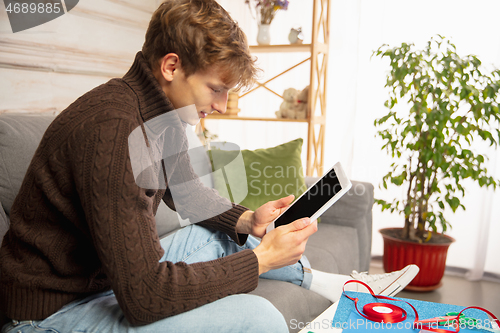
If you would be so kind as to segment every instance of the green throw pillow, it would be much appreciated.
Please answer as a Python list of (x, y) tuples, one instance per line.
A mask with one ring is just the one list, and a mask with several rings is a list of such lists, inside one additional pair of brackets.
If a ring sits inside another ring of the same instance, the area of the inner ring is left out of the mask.
[[(294, 193), (296, 199), (307, 189), (304, 178), (301, 157), (303, 139), (300, 138), (272, 148), (252, 150), (242, 150), (241, 155), (243, 162), (238, 162), (239, 151), (213, 149), (209, 151), (210, 158), (214, 171), (213, 176), (215, 189), (222, 195), (234, 202), (239, 202), (234, 198), (244, 199), (238, 203), (252, 210), (254, 210), (269, 201), (276, 200)], [(241, 172), (243, 165), (244, 165), (245, 173)]]

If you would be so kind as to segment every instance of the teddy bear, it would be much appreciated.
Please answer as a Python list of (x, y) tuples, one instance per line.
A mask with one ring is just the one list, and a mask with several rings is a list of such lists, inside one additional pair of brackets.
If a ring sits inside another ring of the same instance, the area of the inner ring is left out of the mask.
[(280, 110), (275, 113), (278, 118), (293, 119), (307, 119), (307, 106), (309, 86), (308, 86), (301, 91), (299, 91), (293, 88), (289, 88), (284, 91), (283, 96), (284, 101), (280, 104)]
[(283, 102), (281, 103), (279, 111), (276, 112), (276, 116), (279, 118), (294, 119), (295, 111), (294, 111), (298, 102), (297, 98), (299, 91), (294, 88), (289, 88), (284, 91), (283, 96)]
[(309, 86), (306, 86), (297, 96), (297, 101), (298, 103), (295, 110), (295, 119), (307, 119), (308, 115), (308, 104), (309, 90)]

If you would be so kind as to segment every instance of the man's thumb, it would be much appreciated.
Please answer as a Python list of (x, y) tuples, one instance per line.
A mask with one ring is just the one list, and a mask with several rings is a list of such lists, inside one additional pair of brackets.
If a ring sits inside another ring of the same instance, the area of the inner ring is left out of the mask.
[(295, 230), (300, 230), (306, 227), (312, 223), (310, 222), (312, 222), (310, 218), (306, 217), (295, 221), (291, 223), (290, 224), (293, 232)]
[(286, 197), (281, 198), (275, 201), (275, 208), (282, 208), (288, 206), (294, 199), (295, 198), (293, 194), (290, 195)]

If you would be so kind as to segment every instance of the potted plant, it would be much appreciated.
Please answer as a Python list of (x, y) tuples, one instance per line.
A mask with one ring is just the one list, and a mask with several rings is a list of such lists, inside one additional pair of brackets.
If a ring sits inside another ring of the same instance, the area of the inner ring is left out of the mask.
[(376, 200), (383, 211), (397, 212), (404, 216), (404, 227), (397, 229), (381, 229), (384, 240), (384, 268), (388, 271), (399, 269), (410, 263), (416, 263), (422, 270), (408, 287), (414, 290), (431, 290), (437, 288), (444, 273), (447, 250), (453, 239), (442, 234), (452, 225), (444, 213), (449, 209), (453, 212), (465, 208), (461, 201), (465, 193), (463, 180), (472, 178), (479, 186), (496, 188), (500, 181), (489, 175), (486, 166), (487, 157), (475, 151), (472, 146), (475, 141), (484, 141), (496, 147), (500, 139), (500, 115), (499, 108), (500, 70), (494, 70), (486, 75), (479, 59), (473, 55), (461, 57), (457, 54), (455, 45), (441, 35), (431, 39), (423, 50), (416, 49), (414, 44), (403, 43), (393, 48), (383, 44), (373, 55), (390, 61), (390, 71), (387, 78), (386, 86), (389, 90), (389, 97), (385, 104), (389, 111), (385, 116), (375, 120), (374, 124), (378, 127), (377, 136), (383, 140), (383, 147), (394, 160), (389, 171), (383, 178), (381, 184), (386, 190), (390, 184), (401, 187), (406, 194), (404, 199)]

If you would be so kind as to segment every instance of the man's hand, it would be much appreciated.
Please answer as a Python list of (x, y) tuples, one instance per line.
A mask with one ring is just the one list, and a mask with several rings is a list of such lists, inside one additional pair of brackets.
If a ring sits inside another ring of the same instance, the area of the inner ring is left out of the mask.
[(249, 234), (261, 238), (265, 235), (267, 226), (281, 214), (289, 205), (293, 201), (294, 197), (292, 194), (288, 196), (274, 201), (270, 201), (258, 208), (255, 212), (247, 211), (241, 215), (236, 227), (237, 233)]
[(303, 218), (286, 225), (280, 226), (264, 236), (261, 243), (253, 250), (257, 257), (259, 262), (259, 275), (273, 269), (277, 269), (283, 267), (296, 263), (302, 257), (308, 238), (317, 231), (317, 220), (312, 221), (308, 218)]

